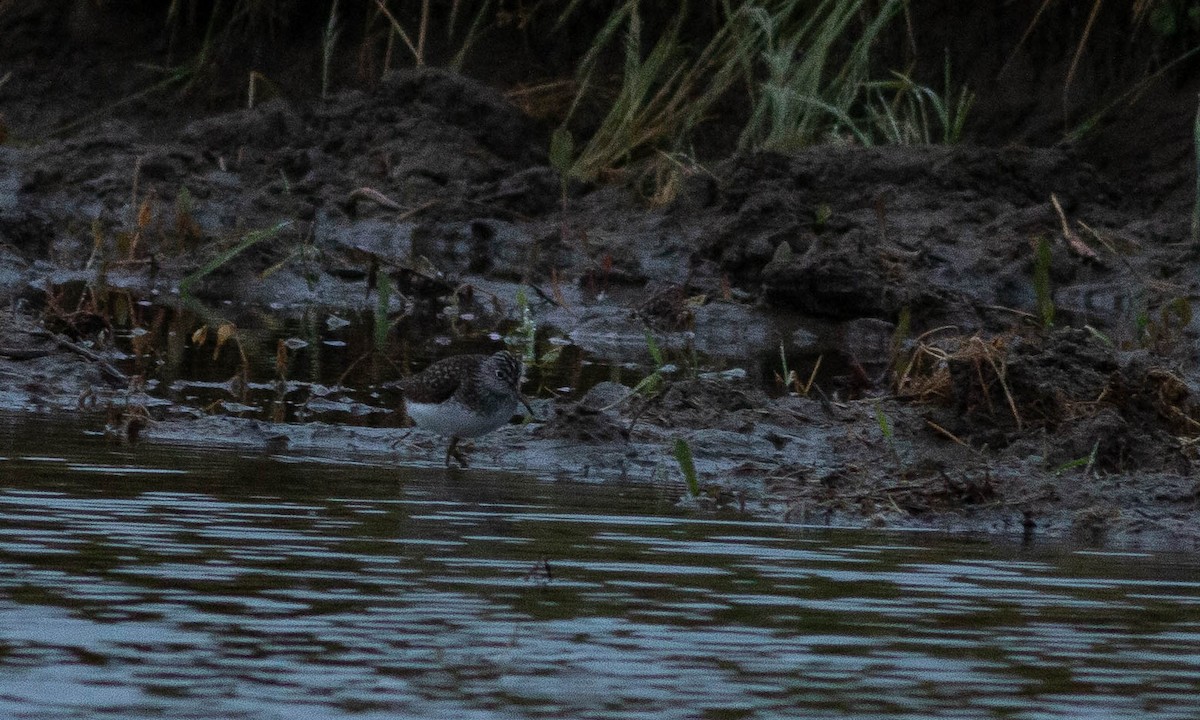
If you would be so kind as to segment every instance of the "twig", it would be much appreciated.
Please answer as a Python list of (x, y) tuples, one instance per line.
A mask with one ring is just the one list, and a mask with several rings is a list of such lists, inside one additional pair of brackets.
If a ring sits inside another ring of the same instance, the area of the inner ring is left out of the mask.
[[(814, 385), (817, 375), (822, 363), (823, 358), (823, 354), (818, 356), (806, 384), (803, 386), (801, 394), (803, 397), (807, 398)], [(797, 377), (797, 386), (799, 383)]]
[(387, 209), (398, 211), (402, 211), (402, 206), (376, 189), (368, 187), (361, 187), (351, 192), (348, 197), (345, 204), (350, 207), (353, 207), (359, 199), (369, 199), (374, 201), (378, 204)]
[[(1014, 399), (1009, 389), (1002, 370), (1000, 366), (984, 346), (984, 356), (991, 366), (1004, 392), (1008, 404), (1015, 420), (1018, 430), (1023, 430), (1023, 424)], [(978, 338), (974, 338), (980, 345), (984, 345), (982, 340)]]
[(113, 382), (119, 385), (128, 385), (130, 379), (125, 374), (109, 363), (96, 353), (89, 349), (66, 339), (66, 338), (46, 330), (36, 330), (31, 330), (31, 334), (52, 340), (60, 347), (96, 363), (103, 374)]
[(1090, 259), (1098, 259), (1096, 252), (1083, 242), (1081, 238), (1070, 228), (1064, 212), (1055, 194), (1051, 193), (1050, 198), (1051, 202), (1059, 217), (1063, 236), (1071, 248), (1081, 255)]
[(930, 428), (954, 442), (968, 448), (973, 450), (970, 445), (958, 437), (947, 429), (927, 418), (924, 421)]
[(529, 287), (541, 298), (547, 302), (565, 310), (565, 305), (547, 293), (537, 285), (531, 282), (524, 283)]
[(1030, 319), (1037, 319), (1037, 316), (1032, 313), (1018, 309), (999, 305), (990, 305), (981, 305), (982, 308), (1006, 312)]
[(347, 377), (356, 366), (364, 359), (373, 354), (369, 351), (362, 354), (350, 363), (336, 381), (335, 386), (339, 388), (343, 387)]
[(894, 501), (891, 497), (891, 493), (900, 492), (921, 490), (925, 489), (926, 485), (921, 483), (906, 483), (877, 488), (873, 488), (862, 492), (838, 494), (836, 498), (844, 500), (861, 500), (869, 498), (879, 498), (881, 495), (888, 498), (894, 505)]
[(930, 336), (943, 331), (950, 330), (958, 331), (959, 329), (957, 325), (945, 325), (933, 328), (923, 333), (916, 338), (915, 337), (915, 342), (920, 343)]
[(48, 356), (52, 354), (50, 350), (11, 347), (0, 346), (0, 355), (17, 361), (35, 359)]

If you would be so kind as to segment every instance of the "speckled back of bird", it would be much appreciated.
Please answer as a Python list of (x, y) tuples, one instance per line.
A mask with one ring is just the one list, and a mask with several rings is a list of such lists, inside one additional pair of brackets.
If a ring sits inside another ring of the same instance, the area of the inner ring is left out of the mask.
[(501, 351), (488, 355), (474, 354), (453, 356), (434, 363), (421, 372), (405, 379), (399, 388), (406, 399), (413, 402), (438, 404), (454, 397), (467, 406), (476, 406), (485, 403), (488, 397), (513, 397), (518, 393), (522, 371), (522, 364), (519, 358), (507, 351)]

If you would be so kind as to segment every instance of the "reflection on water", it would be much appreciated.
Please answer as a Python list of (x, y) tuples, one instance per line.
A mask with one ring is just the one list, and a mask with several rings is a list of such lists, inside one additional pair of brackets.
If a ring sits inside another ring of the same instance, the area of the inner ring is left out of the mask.
[(651, 487), (536, 482), (522, 477), (309, 463), (298, 459), (247, 457), (201, 449), (111, 448), (71, 427), (0, 421), (0, 718), (319, 718), (706, 717), (1194, 718), (1200, 716), (1200, 575), (1195, 559), (1006, 548), (909, 535), (820, 531), (675, 510)]
[(110, 356), (119, 369), (142, 382), (149, 395), (133, 397), (132, 403), (171, 403), (217, 413), (279, 422), (316, 421), (375, 426), (396, 424), (391, 414), (401, 398), (389, 384), (408, 370), (419, 369), (439, 358), (460, 353), (490, 353), (505, 347), (525, 347), (528, 332), (534, 332), (537, 362), (526, 366), (525, 391), (535, 397), (549, 393), (576, 398), (601, 379), (637, 384), (651, 368), (629, 368), (585, 359), (582, 350), (561, 333), (544, 328), (540, 334), (490, 313), (469, 312), (466, 306), (480, 310), (480, 301), (472, 294), (433, 314), (405, 312), (383, 324), (375, 313), (314, 305), (261, 307), (226, 302), (212, 308), (194, 297), (156, 294), (141, 299), (130, 289), (72, 281), (54, 287), (59, 307), (87, 307), (95, 310), (50, 320), (53, 327), (90, 338), (98, 326), (112, 328)]

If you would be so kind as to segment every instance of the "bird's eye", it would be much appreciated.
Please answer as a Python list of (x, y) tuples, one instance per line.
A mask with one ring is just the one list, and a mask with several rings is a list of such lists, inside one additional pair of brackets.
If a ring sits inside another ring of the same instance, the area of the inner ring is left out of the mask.
[(505, 379), (505, 371), (501, 368), (495, 369), (495, 374), (496, 378), (503, 380)]

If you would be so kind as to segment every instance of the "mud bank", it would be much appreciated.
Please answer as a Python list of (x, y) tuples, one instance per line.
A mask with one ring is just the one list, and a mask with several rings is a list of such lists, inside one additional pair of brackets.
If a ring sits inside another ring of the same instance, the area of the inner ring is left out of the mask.
[[(746, 155), (687, 168), (656, 202), (633, 187), (564, 184), (547, 163), (548, 134), (493, 90), (442, 70), (393, 72), (376, 88), (302, 106), (275, 100), (253, 109), (156, 124), (150, 135), (137, 117), (117, 117), (35, 144), (0, 147), (0, 296), (10, 308), (0, 319), (0, 408), (7, 412), (90, 412), (120, 440), (181, 442), (343, 457), (346, 451), (383, 462), (437, 464), (444, 447), (419, 431), (402, 440), (386, 382), (458, 347), (498, 347), (504, 338), (533, 351), (529, 385), (538, 417), (479, 440), (471, 455), (477, 467), (601, 482), (652, 482), (687, 496), (671, 447), (681, 437), (693, 449), (702, 486), (701, 506), (816, 524), (932, 528), (1121, 545), (1200, 547), (1200, 488), (1194, 470), (1200, 426), (1193, 312), (1200, 257), (1190, 240), (1187, 175), (1174, 163), (1136, 179), (1099, 170), (1076, 151), (1060, 148), (819, 148), (792, 155)], [(395, 363), (356, 384), (338, 366), (304, 375), (285, 328), (314, 309), (320, 317), (375, 317), (374, 353)], [(226, 325), (244, 361), (212, 370), (219, 402), (190, 401), (185, 391)], [(309, 412), (279, 423), (246, 397), (257, 382)], [(661, 381), (629, 391), (657, 370)]]

